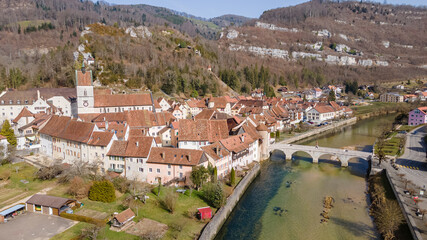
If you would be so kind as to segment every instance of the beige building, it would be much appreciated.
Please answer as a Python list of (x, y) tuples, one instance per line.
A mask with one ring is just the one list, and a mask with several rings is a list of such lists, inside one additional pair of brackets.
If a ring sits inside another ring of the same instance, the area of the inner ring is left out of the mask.
[(380, 96), (380, 101), (383, 102), (395, 102), (393, 103), (403, 102), (404, 100), (404, 96), (400, 95), (397, 93), (386, 93), (381, 95)]

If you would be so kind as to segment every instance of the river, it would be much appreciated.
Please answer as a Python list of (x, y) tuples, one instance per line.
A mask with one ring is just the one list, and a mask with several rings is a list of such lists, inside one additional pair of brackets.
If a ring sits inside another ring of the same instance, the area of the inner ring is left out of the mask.
[[(318, 164), (312, 164), (311, 159), (307, 154), (299, 153), (294, 154), (293, 161), (284, 161), (284, 154), (275, 152), (269, 161), (263, 162), (260, 176), (253, 181), (215, 239), (269, 239), (302, 239), (306, 240), (337, 239), (380, 239), (380, 238), (368, 213), (368, 199), (366, 194), (367, 188), (365, 176), (368, 168), (368, 163), (360, 159), (351, 159), (348, 168), (341, 168), (338, 161), (332, 160), (327, 156), (320, 160)], [(381, 125), (394, 119), (395, 114), (391, 115), (362, 120), (354, 125), (345, 127), (327, 134), (302, 141), (296, 144), (315, 145), (339, 148), (347, 147), (365, 151), (372, 151), (372, 147)], [(327, 223), (320, 223), (323, 209), (323, 198), (331, 195), (335, 201), (334, 205), (329, 214), (330, 218)]]

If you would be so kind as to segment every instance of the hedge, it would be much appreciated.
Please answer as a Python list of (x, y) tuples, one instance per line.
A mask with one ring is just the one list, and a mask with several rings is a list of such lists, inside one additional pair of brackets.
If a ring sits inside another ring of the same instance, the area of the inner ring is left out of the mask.
[(91, 187), (89, 191), (89, 195), (88, 198), (93, 201), (109, 202), (113, 202), (116, 200), (114, 184), (107, 180), (102, 180), (104, 181), (95, 181)]
[(62, 212), (60, 215), (61, 217), (77, 221), (84, 222), (92, 224), (99, 226), (101, 226), (105, 225), (108, 221), (108, 219), (100, 220), (102, 219), (97, 219), (85, 216), (73, 214), (65, 213), (67, 212)]

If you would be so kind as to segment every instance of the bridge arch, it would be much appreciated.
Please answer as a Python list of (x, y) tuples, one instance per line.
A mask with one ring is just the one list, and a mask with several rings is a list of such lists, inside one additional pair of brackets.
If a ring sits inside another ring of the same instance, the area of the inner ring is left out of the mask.
[(270, 152), (270, 160), (275, 161), (279, 161), (284, 160), (284, 162), (287, 158), (286, 153), (285, 154), (284, 150), (280, 149), (275, 149)]
[(342, 167), (342, 161), (338, 155), (333, 153), (320, 153), (318, 157), (318, 163), (326, 163), (331, 164)]
[(313, 154), (308, 151), (300, 150), (292, 150), (294, 151), (290, 151), (287, 153), (285, 152), (287, 159), (294, 160), (295, 158), (294, 154), (301, 153), (306, 156), (298, 156), (304, 161), (309, 161), (313, 163), (317, 162), (317, 158), (314, 157)]

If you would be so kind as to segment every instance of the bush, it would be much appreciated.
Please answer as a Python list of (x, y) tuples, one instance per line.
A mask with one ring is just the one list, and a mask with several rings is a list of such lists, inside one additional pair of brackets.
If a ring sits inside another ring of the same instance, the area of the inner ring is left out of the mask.
[(89, 192), (90, 184), (85, 184), (84, 180), (80, 177), (76, 176), (71, 180), (69, 189), (68, 189), (67, 193), (73, 196), (78, 199), (81, 199), (87, 197)]
[(210, 183), (206, 184), (203, 188), (203, 196), (208, 203), (208, 204), (212, 206), (212, 207), (219, 208), (225, 203), (225, 196), (223, 188), (220, 182), (216, 182), (218, 183)]
[(172, 190), (168, 190), (170, 191), (166, 191), (164, 197), (163, 196), (160, 200), (160, 203), (163, 208), (173, 214), (176, 206), (176, 203), (179, 195)]
[(236, 184), (236, 174), (234, 168), (232, 168), (230, 175), (230, 185), (233, 186)]
[(62, 212), (60, 215), (61, 217), (77, 221), (84, 222), (92, 224), (99, 226), (102, 226), (106, 224), (108, 220), (102, 220), (89, 217), (80, 215), (65, 213), (67, 212)]
[(50, 167), (43, 167), (39, 169), (36, 173), (36, 178), (42, 180), (50, 180), (61, 174), (63, 171), (63, 169), (61, 165), (54, 165)]
[(116, 189), (120, 192), (122, 193), (126, 193), (129, 189), (130, 183), (128, 180), (123, 177), (117, 177), (113, 179), (112, 182), (115, 188)]
[(89, 199), (94, 201), (109, 202), (113, 202), (116, 200), (114, 184), (107, 180), (102, 180), (104, 181), (95, 181), (91, 187), (90, 188), (89, 195)]

